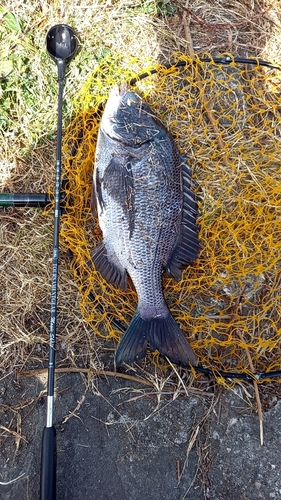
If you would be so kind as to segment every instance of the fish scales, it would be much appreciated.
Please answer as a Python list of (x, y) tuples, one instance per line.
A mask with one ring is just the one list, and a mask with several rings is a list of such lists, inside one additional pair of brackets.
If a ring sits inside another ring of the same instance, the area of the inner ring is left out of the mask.
[(130, 325), (117, 349), (116, 356), (117, 364), (139, 360), (145, 356), (148, 343), (152, 351), (156, 349), (175, 363), (186, 366), (189, 362), (196, 363), (196, 358), (181, 330), (172, 317), (164, 299), (161, 280), (163, 268), (177, 279), (181, 278), (181, 270), (196, 257), (199, 249), (196, 221), (197, 208), (194, 196), (190, 189), (190, 170), (185, 164), (170, 134), (140, 97), (124, 85), (119, 89), (116, 85), (112, 90), (105, 108), (98, 134), (93, 182), (92, 205), (94, 215), (98, 215), (99, 222), (103, 235), (103, 241), (93, 252), (92, 257), (97, 270), (110, 282), (126, 291), (128, 273), (133, 281), (138, 297), (138, 307)]

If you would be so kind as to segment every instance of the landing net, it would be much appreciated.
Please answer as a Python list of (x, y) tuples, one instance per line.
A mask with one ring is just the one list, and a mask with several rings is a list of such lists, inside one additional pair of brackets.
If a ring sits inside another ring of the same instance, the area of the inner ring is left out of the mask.
[[(62, 242), (72, 255), (71, 266), (80, 291), (82, 314), (97, 335), (119, 341), (122, 335), (115, 323), (119, 321), (126, 328), (136, 309), (137, 297), (132, 284), (125, 293), (107, 283), (89, 263), (91, 252), (102, 238), (97, 221), (92, 218), (90, 204), (93, 164), (97, 134), (103, 107), (113, 84), (136, 79), (134, 88), (143, 97), (171, 132), (182, 152), (187, 154), (193, 173), (194, 189), (198, 195), (201, 251), (196, 261), (184, 271), (182, 279), (178, 284), (165, 275), (163, 281), (164, 294), (175, 319), (181, 327), (203, 367), (210, 368), (220, 382), (219, 371), (251, 374), (255, 372), (277, 371), (281, 369), (281, 146), (281, 70), (254, 64), (238, 64), (229, 56), (229, 64), (215, 62), (208, 54), (210, 62), (203, 62), (199, 57), (174, 54), (170, 68), (154, 64), (145, 69), (149, 76), (139, 79), (141, 62), (135, 59), (105, 60), (83, 86), (75, 102), (76, 115), (65, 134), (64, 147), (64, 172), (67, 180), (65, 190), (66, 204), (61, 227)], [(157, 73), (149, 74), (155, 68)]]

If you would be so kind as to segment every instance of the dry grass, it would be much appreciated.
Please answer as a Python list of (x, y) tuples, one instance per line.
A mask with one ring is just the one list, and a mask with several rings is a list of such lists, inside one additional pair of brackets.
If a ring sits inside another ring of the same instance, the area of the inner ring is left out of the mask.
[[(55, 165), (57, 86), (55, 65), (48, 57), (44, 46), (46, 33), (50, 26), (62, 22), (74, 25), (81, 39), (81, 50), (70, 65), (65, 88), (64, 121), (66, 126), (73, 113), (73, 101), (89, 75), (107, 57), (115, 58), (121, 54), (134, 56), (146, 66), (146, 60), (166, 61), (176, 49), (189, 54), (190, 48), (182, 19), (184, 15), (192, 40), (194, 52), (201, 54), (207, 51), (215, 55), (224, 52), (230, 52), (237, 56), (255, 56), (278, 62), (281, 31), (281, 7), (278, 1), (268, 3), (262, 0), (230, 1), (226, 9), (219, 0), (209, 2), (202, 0), (172, 2), (142, 1), (94, 1), (86, 8), (86, 2), (54, 1), (31, 1), (9, 0), (0, 11), (0, 40), (8, 44), (8, 50), (0, 52), (0, 56), (8, 68), (7, 61), (12, 65), (12, 71), (7, 74), (1, 69), (2, 74), (0, 99), (3, 117), (0, 141), (1, 160), (0, 171), (0, 184), (3, 192), (47, 192), (53, 189)], [(19, 372), (31, 367), (41, 367), (46, 364), (48, 342), (52, 244), (52, 217), (43, 215), (40, 209), (20, 209), (6, 208), (1, 210), (0, 235), (1, 289), (0, 336), (0, 369), (3, 374), (12, 371)], [(70, 268), (67, 253), (62, 249), (60, 256), (57, 344), (59, 366), (69, 366), (94, 371), (113, 368), (114, 343), (96, 337), (81, 315), (79, 306), (80, 298)], [(205, 391), (204, 383), (185, 375), (184, 379), (169, 366), (154, 368), (149, 357), (142, 376), (152, 382), (157, 393), (163, 391), (168, 379), (172, 378), (174, 398), (191, 387)], [(5, 25), (5, 15), (9, 10), (20, 25), (18, 32)], [(142, 70), (141, 65), (137, 62), (135, 70)]]

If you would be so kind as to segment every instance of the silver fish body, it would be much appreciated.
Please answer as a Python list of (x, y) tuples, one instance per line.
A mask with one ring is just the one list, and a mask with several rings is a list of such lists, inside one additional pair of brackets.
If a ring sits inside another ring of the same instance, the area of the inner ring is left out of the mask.
[(142, 359), (145, 355), (148, 343), (151, 351), (157, 350), (173, 362), (185, 366), (196, 363), (196, 358), (181, 330), (172, 317), (163, 296), (161, 279), (163, 268), (177, 280), (181, 279), (181, 270), (185, 267), (197, 256), (199, 248), (196, 221), (197, 207), (194, 196), (190, 189), (190, 170), (181, 156), (173, 139), (162, 123), (158, 120), (145, 102), (136, 94), (124, 85), (119, 89), (116, 85), (112, 90), (105, 108), (99, 130), (96, 151), (92, 198), (93, 213), (98, 215), (99, 222), (103, 235), (103, 241), (92, 254), (94, 264), (106, 280), (126, 291), (127, 285), (127, 273), (130, 275), (138, 296), (137, 310), (116, 352), (116, 363), (131, 362)]

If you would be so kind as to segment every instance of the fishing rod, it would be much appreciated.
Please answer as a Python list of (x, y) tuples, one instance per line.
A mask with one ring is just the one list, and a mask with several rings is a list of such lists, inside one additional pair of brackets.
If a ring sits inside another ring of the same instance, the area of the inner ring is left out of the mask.
[(58, 96), (57, 139), (56, 160), (55, 193), (53, 247), (52, 274), (50, 331), (49, 332), (49, 353), (48, 372), (47, 395), (47, 418), (42, 437), (41, 464), (40, 491), (40, 500), (56, 500), (56, 431), (53, 422), (55, 359), (56, 328), (57, 310), (58, 272), (59, 240), (59, 232), (61, 192), (61, 167), (62, 145), (62, 113), (63, 91), (66, 66), (75, 54), (78, 47), (78, 40), (74, 31), (70, 26), (63, 24), (59, 24), (52, 27), (48, 32), (46, 38), (46, 47), (48, 52), (51, 57), (57, 64), (59, 89)]

